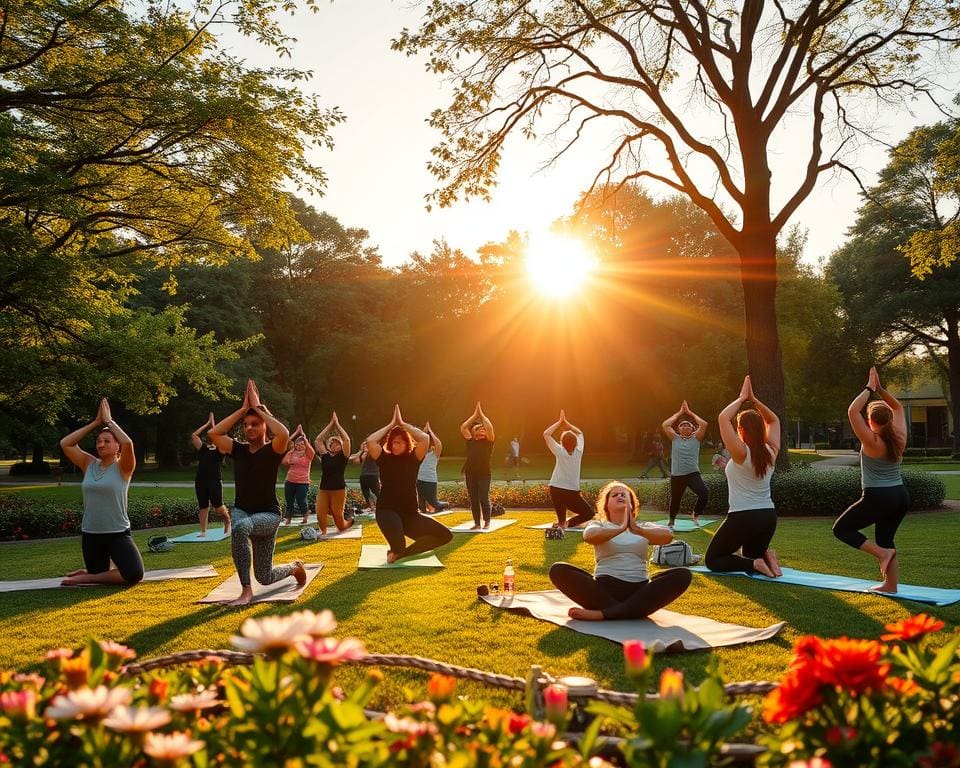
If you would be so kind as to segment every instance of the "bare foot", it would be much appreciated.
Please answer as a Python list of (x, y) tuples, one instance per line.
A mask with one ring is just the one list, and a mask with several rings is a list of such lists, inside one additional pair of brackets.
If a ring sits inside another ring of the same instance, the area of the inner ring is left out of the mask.
[(699, 528), (700, 526), (700, 520), (698, 515), (692, 515), (692, 521), (695, 526)]
[(327, 535), (327, 531), (325, 530), (321, 530), (320, 532), (320, 536), (325, 536)]
[(207, 531), (203, 530), (199, 533), (199, 538), (205, 538), (206, 536), (206, 532)]
[(225, 511), (222, 515), (224, 523), (224, 527), (223, 529), (224, 535), (229, 535), (231, 528), (231, 522), (232, 524), (231, 516), (229, 511)]
[(472, 526), (471, 526), (470, 530), (480, 530), (482, 526), (478, 525), (474, 525)]
[(231, 607), (235, 607), (244, 606), (250, 604), (253, 598), (253, 593), (252, 588), (248, 586), (243, 588), (239, 597), (233, 601), (229, 602), (227, 605)]
[(891, 584), (885, 580), (883, 583), (869, 588), (869, 591), (872, 591), (886, 593), (896, 593), (899, 585), (895, 582)]
[(398, 555), (391, 550), (387, 552), (387, 563), (395, 563), (398, 559)]
[(482, 529), (485, 530), (489, 529), (490, 525), (489, 521), (482, 524)]
[(782, 576), (782, 571), (779, 565), (775, 550), (769, 548), (764, 554), (763, 558), (766, 563), (775, 576), (778, 577)]
[(298, 587), (302, 587), (307, 581), (307, 574), (304, 565), (301, 561), (297, 560), (292, 563), (292, 573), (297, 583)]
[(879, 565), (881, 574), (886, 581), (889, 566), (891, 562), (896, 556), (896, 548), (884, 549), (884, 555), (879, 558)]
[(754, 571), (771, 578), (775, 578), (776, 574), (772, 571), (763, 558), (756, 558), (753, 562), (753, 567)]
[(66, 577), (71, 577), (85, 575), (89, 572), (85, 569), (79, 569), (66, 574)]
[(594, 621), (599, 621), (604, 619), (603, 615), (601, 611), (597, 610), (586, 609), (575, 605), (568, 610), (568, 615), (575, 620)]

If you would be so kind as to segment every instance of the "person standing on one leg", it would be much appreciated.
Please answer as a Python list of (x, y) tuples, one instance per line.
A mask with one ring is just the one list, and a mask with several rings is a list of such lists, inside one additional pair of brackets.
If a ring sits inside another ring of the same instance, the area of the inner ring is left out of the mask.
[(417, 477), (417, 490), (419, 511), (424, 514), (429, 514), (441, 511), (449, 506), (446, 502), (439, 501), (438, 496), (438, 463), (443, 447), (442, 443), (433, 431), (428, 420), (425, 425), (424, 432), (429, 438), (429, 449), (420, 465)]
[[(727, 480), (729, 497), (729, 512), (709, 544), (705, 557), (705, 565), (712, 571), (741, 571), (775, 577), (782, 576), (774, 551), (769, 546), (777, 526), (777, 515), (770, 493), (770, 483), (780, 445), (780, 422), (775, 413), (761, 402), (753, 392), (750, 377), (746, 376), (739, 395), (718, 416), (721, 437), (731, 457), (724, 469)], [(739, 410), (748, 401), (753, 403), (754, 409)], [(736, 430), (732, 424), (736, 418)]]
[(636, 494), (624, 483), (613, 481), (602, 488), (598, 496), (597, 511), (604, 519), (590, 521), (583, 533), (584, 542), (593, 546), (596, 563), (593, 575), (571, 564), (559, 562), (550, 567), (549, 576), (554, 586), (579, 605), (569, 609), (569, 617), (580, 620), (614, 620), (643, 618), (668, 605), (684, 593), (691, 583), (692, 573), (686, 568), (672, 568), (648, 577), (648, 544), (668, 544), (673, 538), (672, 530), (652, 523), (641, 523), (635, 518), (640, 506)]
[[(301, 587), (306, 581), (306, 572), (302, 562), (297, 559), (288, 565), (273, 567), (273, 556), (281, 512), (275, 489), (280, 465), (289, 441), (289, 430), (271, 414), (262, 403), (255, 382), (248, 380), (244, 401), (240, 408), (209, 431), (209, 435), (219, 451), (233, 458), (236, 496), (233, 512), (232, 553), (241, 586), (241, 595), (229, 605), (238, 606), (249, 604), (253, 597), (251, 582), (251, 549), (254, 575), (260, 584), (268, 585), (292, 576)], [(227, 434), (241, 420), (245, 441), (234, 440)], [(272, 440), (268, 439), (268, 430), (274, 434)]]
[(492, 476), (491, 459), (493, 451), (495, 436), (493, 425), (484, 413), (478, 400), (473, 413), (459, 428), (466, 441), (466, 461), (464, 467), (465, 481), (470, 500), (474, 523), (473, 530), (489, 528), (491, 517), (490, 488)]
[[(395, 405), (393, 417), (387, 425), (368, 436), (366, 443), (370, 455), (379, 463), (382, 487), (376, 510), (376, 521), (389, 546), (387, 563), (429, 551), (450, 542), (454, 536), (449, 529), (434, 519), (419, 513), (416, 486), (418, 467), (426, 454), (429, 437), (426, 433), (403, 421), (399, 407)], [(413, 544), (407, 545), (406, 538), (413, 539)], [(385, 441), (386, 449), (380, 444)]]
[(209, 510), (212, 505), (224, 521), (224, 535), (229, 534), (231, 522), (230, 514), (223, 501), (222, 465), (224, 457), (209, 439), (205, 441), (201, 438), (201, 434), (215, 426), (214, 414), (211, 412), (206, 423), (193, 432), (191, 436), (192, 445), (198, 451), (198, 463), (195, 478), (195, 490), (199, 510), (200, 536), (205, 537), (207, 529)]
[(671, 443), (671, 465), (669, 527), (673, 527), (680, 508), (681, 500), (685, 489), (689, 488), (698, 496), (692, 516), (693, 522), (699, 526), (699, 515), (706, 509), (709, 493), (701, 475), (699, 465), (700, 446), (706, 434), (708, 423), (692, 412), (684, 399), (679, 410), (663, 422), (661, 429)]
[[(555, 466), (549, 482), (549, 493), (557, 515), (557, 525), (561, 528), (573, 527), (583, 525), (596, 514), (596, 509), (590, 506), (580, 492), (580, 475), (584, 446), (583, 432), (565, 419), (565, 413), (562, 409), (557, 421), (544, 430), (543, 434), (547, 447), (555, 457)], [(557, 430), (563, 430), (558, 443), (553, 436)], [(569, 521), (566, 517), (567, 509), (575, 514)]]
[[(877, 371), (874, 366), (870, 371), (867, 385), (848, 407), (848, 417), (855, 433), (861, 442), (861, 475), (862, 497), (841, 514), (833, 526), (833, 533), (840, 540), (871, 555), (878, 560), (883, 583), (873, 588), (877, 591), (895, 593), (898, 587), (898, 561), (894, 537), (909, 508), (910, 498), (902, 479), (901, 462), (907, 439), (906, 417), (902, 405), (881, 386)], [(871, 542), (861, 533), (861, 529), (875, 524), (875, 542)], [(874, 393), (882, 399), (869, 402)]]
[(290, 449), (284, 456), (282, 462), (288, 469), (284, 484), (285, 500), (285, 519), (281, 524), (291, 525), (295, 507), (299, 509), (303, 526), (308, 523), (309, 517), (308, 495), (310, 483), (310, 468), (316, 453), (306, 437), (301, 424), (290, 437), (289, 445)]
[(340, 424), (334, 411), (330, 421), (316, 438), (316, 445), (320, 458), (322, 472), (317, 497), (317, 507), (318, 523), (321, 535), (326, 535), (329, 517), (332, 516), (339, 532), (352, 527), (353, 519), (345, 520), (346, 485), (345, 480), (345, 470), (349, 460), (351, 444), (350, 437)]

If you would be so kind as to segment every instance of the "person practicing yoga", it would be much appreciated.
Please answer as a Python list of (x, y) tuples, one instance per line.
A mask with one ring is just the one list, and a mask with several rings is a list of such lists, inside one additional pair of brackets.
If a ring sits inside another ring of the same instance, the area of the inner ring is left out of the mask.
[(310, 484), (310, 469), (316, 453), (308, 441), (301, 425), (298, 426), (294, 433), (290, 436), (289, 443), (290, 450), (283, 456), (282, 462), (288, 469), (284, 484), (285, 502), (285, 520), (280, 524), (291, 525), (295, 507), (300, 510), (301, 522), (305, 525), (309, 519), (308, 493)]
[(553, 563), (548, 575), (554, 586), (577, 604), (567, 612), (571, 618), (581, 620), (604, 620), (641, 619), (668, 605), (685, 592), (691, 583), (692, 573), (686, 568), (669, 568), (650, 577), (648, 573), (648, 545), (653, 544), (668, 544), (674, 536), (669, 528), (651, 523), (642, 523), (635, 519), (640, 505), (635, 492), (622, 482), (614, 481), (605, 485), (599, 492), (596, 511), (605, 519), (589, 521), (584, 531), (583, 540), (594, 547), (596, 563), (593, 576), (576, 566), (563, 562)]
[[(235, 495), (231, 541), (233, 558), (241, 586), (241, 594), (228, 605), (239, 606), (249, 604), (253, 598), (251, 582), (251, 549), (254, 575), (260, 584), (269, 585), (293, 575), (299, 587), (306, 583), (307, 574), (302, 562), (298, 560), (286, 565), (273, 566), (273, 556), (281, 512), (275, 489), (279, 469), (289, 441), (289, 430), (267, 410), (260, 400), (259, 392), (253, 380), (249, 380), (241, 407), (210, 430), (209, 436), (221, 452), (232, 457), (234, 463)], [(246, 441), (234, 440), (228, 434), (240, 420)], [(268, 429), (274, 437), (268, 440)]]
[[(416, 480), (419, 466), (427, 452), (429, 437), (426, 433), (403, 421), (399, 407), (395, 405), (393, 415), (389, 423), (366, 438), (368, 454), (380, 465), (381, 492), (376, 509), (376, 522), (388, 543), (387, 563), (393, 563), (400, 559), (427, 552), (451, 541), (454, 534), (439, 522), (418, 512)], [(408, 547), (406, 538), (414, 539)]]
[(195, 478), (195, 491), (199, 510), (200, 536), (206, 537), (209, 510), (212, 505), (224, 521), (224, 535), (229, 534), (231, 522), (230, 512), (223, 502), (222, 467), (224, 456), (208, 438), (204, 440), (201, 435), (215, 426), (214, 414), (210, 412), (207, 422), (192, 433), (191, 438), (192, 445), (197, 451), (198, 462)]
[(364, 441), (359, 450), (349, 457), (350, 461), (360, 464), (359, 482), (361, 493), (367, 506), (364, 512), (369, 513), (375, 513), (378, 498), (381, 492), (379, 467), (376, 461), (370, 456)]
[[(731, 457), (724, 469), (728, 484), (729, 512), (710, 542), (705, 557), (705, 565), (712, 571), (741, 571), (775, 577), (782, 575), (775, 553), (769, 546), (777, 526), (777, 514), (770, 493), (770, 483), (780, 445), (780, 423), (776, 414), (761, 402), (753, 392), (750, 377), (746, 375), (739, 395), (718, 416), (721, 438)], [(753, 409), (739, 410), (747, 402), (752, 402)]]
[(698, 496), (692, 515), (693, 524), (699, 525), (699, 516), (707, 506), (709, 493), (701, 475), (699, 465), (700, 447), (707, 431), (708, 423), (690, 410), (685, 399), (679, 410), (663, 422), (661, 429), (671, 443), (671, 465), (670, 488), (669, 527), (674, 525), (685, 489), (689, 488)]
[(429, 436), (429, 449), (420, 465), (417, 477), (417, 485), (418, 503), (420, 512), (426, 514), (435, 513), (448, 508), (450, 504), (438, 500), (438, 462), (443, 450), (442, 443), (433, 431), (428, 420), (425, 425), (423, 432)]
[[(548, 448), (555, 457), (555, 465), (548, 486), (550, 495), (558, 520), (557, 526), (561, 528), (580, 526), (595, 516), (596, 510), (589, 505), (580, 492), (580, 475), (584, 444), (583, 432), (566, 420), (564, 409), (559, 411), (559, 419), (544, 430), (543, 436)], [(553, 436), (557, 430), (563, 430), (559, 443)], [(568, 520), (566, 516), (567, 509), (575, 515)]]
[[(901, 476), (901, 462), (907, 439), (906, 419), (903, 406), (881, 386), (877, 371), (874, 366), (870, 370), (867, 385), (852, 402), (848, 409), (849, 421), (860, 443), (862, 497), (842, 513), (833, 526), (833, 533), (840, 540), (871, 555), (878, 560), (883, 582), (872, 589), (876, 591), (895, 593), (898, 588), (898, 561), (894, 537), (910, 506), (910, 498)], [(875, 542), (870, 542), (860, 530), (875, 524)], [(882, 399), (869, 402), (874, 393)]]
[(353, 526), (354, 519), (347, 520), (344, 515), (346, 498), (345, 470), (349, 460), (351, 441), (345, 429), (340, 424), (334, 411), (330, 421), (318, 435), (315, 442), (320, 457), (321, 469), (321, 477), (317, 497), (317, 509), (318, 523), (321, 535), (327, 535), (328, 519), (332, 515), (336, 528), (341, 532)]
[[(129, 485), (136, 463), (133, 442), (113, 419), (108, 401), (105, 397), (100, 402), (96, 418), (87, 425), (72, 432), (59, 442), (63, 453), (83, 474), (82, 486), (83, 510), (81, 525), (81, 547), (85, 568), (68, 573), (61, 583), (66, 586), (86, 584), (135, 584), (143, 580), (144, 566), (140, 553), (133, 539), (127, 510)], [(96, 457), (81, 449), (78, 444), (88, 434), (100, 427), (95, 440)], [(111, 569), (111, 560), (116, 567)]]
[(460, 431), (466, 442), (466, 460), (464, 466), (465, 483), (470, 501), (474, 524), (472, 529), (476, 530), (489, 528), (491, 517), (490, 488), (492, 476), (491, 458), (493, 451), (495, 436), (493, 425), (487, 416), (483, 413), (479, 400), (474, 411), (460, 427)]

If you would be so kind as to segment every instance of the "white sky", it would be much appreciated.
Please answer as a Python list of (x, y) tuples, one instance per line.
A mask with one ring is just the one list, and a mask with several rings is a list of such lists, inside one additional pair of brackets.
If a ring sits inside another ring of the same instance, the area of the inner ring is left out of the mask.
[[(437, 185), (425, 167), (438, 137), (425, 123), (432, 109), (446, 105), (443, 82), (425, 70), (422, 61), (390, 51), (390, 41), (405, 27), (417, 27), (417, 9), (389, 0), (341, 0), (327, 4), (321, 1), (318, 14), (300, 11), (286, 26), (298, 40), (286, 65), (313, 71), (314, 77), (303, 86), (319, 95), (324, 106), (338, 105), (348, 120), (334, 129), (335, 150), (312, 157), (330, 177), (325, 196), (308, 202), (334, 215), (343, 225), (366, 228), (389, 266), (401, 262), (413, 251), (430, 252), (433, 239), (442, 239), (472, 255), (480, 244), (503, 239), (510, 230), (539, 231), (569, 213), (580, 192), (590, 183), (600, 160), (586, 144), (561, 165), (544, 172), (536, 172), (545, 156), (544, 148), (518, 138), (509, 149), (501, 167), (500, 184), (491, 203), (474, 202), (427, 213), (423, 197)], [(859, 200), (855, 183), (847, 177), (821, 182), (792, 220), (810, 230), (806, 258), (815, 263), (842, 242), (846, 228), (854, 221)], [(915, 125), (938, 119), (929, 107), (914, 115), (903, 111), (886, 119), (891, 142), (897, 142)], [(229, 50), (258, 66), (277, 62), (248, 41), (227, 43)], [(872, 149), (859, 155), (864, 181), (870, 182), (887, 161), (883, 149)], [(789, 138), (781, 148), (783, 168), (806, 158), (791, 150)]]

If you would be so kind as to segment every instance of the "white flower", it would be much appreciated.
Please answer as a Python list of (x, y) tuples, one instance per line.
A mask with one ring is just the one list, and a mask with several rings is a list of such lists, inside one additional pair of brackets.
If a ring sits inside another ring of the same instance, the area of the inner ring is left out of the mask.
[(169, 707), (174, 710), (183, 712), (194, 711), (215, 707), (222, 703), (217, 697), (217, 690), (210, 689), (201, 692), (182, 694), (173, 696), (170, 701)]
[(312, 618), (307, 618), (301, 612), (288, 616), (270, 616), (259, 619), (248, 618), (241, 627), (241, 636), (231, 636), (231, 643), (238, 649), (252, 653), (261, 653), (282, 652), (299, 642), (311, 639), (310, 630), (314, 623)]
[(121, 706), (116, 708), (103, 722), (105, 726), (116, 731), (132, 733), (142, 733), (152, 731), (171, 723), (171, 716), (166, 710), (160, 707), (141, 707)]
[(307, 633), (313, 637), (322, 637), (330, 635), (337, 628), (337, 622), (331, 610), (324, 610), (317, 614), (309, 610), (304, 610), (290, 615), (289, 619), (303, 619), (308, 625)]
[(397, 733), (405, 733), (410, 734), (416, 737), (426, 734), (436, 734), (438, 729), (435, 724), (431, 722), (421, 722), (408, 717), (401, 718), (392, 713), (387, 713), (384, 718), (384, 723), (390, 732)]
[(305, 642), (300, 642), (296, 645), (298, 651), (303, 657), (323, 664), (336, 665), (346, 661), (352, 661), (362, 659), (367, 655), (364, 643), (356, 638), (347, 638), (339, 639), (326, 637), (328, 638), (311, 639)]
[(113, 641), (98, 641), (103, 652), (109, 656), (115, 656), (122, 660), (135, 658), (136, 652), (128, 647)]
[(105, 686), (98, 686), (95, 690), (86, 687), (71, 691), (67, 694), (56, 696), (45, 712), (46, 717), (59, 720), (68, 719), (100, 718), (110, 714), (115, 708), (129, 704), (131, 699), (131, 693), (129, 689), (123, 688), (110, 689)]
[(146, 734), (143, 751), (149, 756), (159, 760), (173, 761), (191, 755), (204, 747), (204, 742), (192, 739), (188, 733), (180, 732), (176, 732), (169, 734), (162, 734), (150, 733)]

